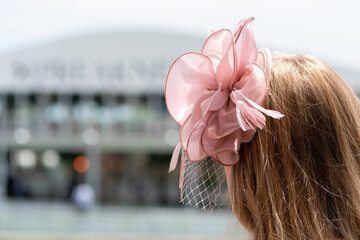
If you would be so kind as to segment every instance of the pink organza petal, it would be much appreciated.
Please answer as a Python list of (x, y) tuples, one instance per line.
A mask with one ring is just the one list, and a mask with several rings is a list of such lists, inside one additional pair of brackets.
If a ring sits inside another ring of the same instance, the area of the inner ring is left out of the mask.
[(194, 104), (193, 111), (189, 118), (185, 122), (181, 128), (180, 135), (180, 140), (182, 147), (186, 150), (189, 160), (194, 162), (202, 160), (206, 157), (205, 153), (202, 148), (201, 142), (201, 138), (202, 134), (205, 129), (208, 120), (213, 113), (213, 111), (209, 112), (212, 109), (217, 109), (213, 106), (218, 106), (225, 103), (224, 98), (225, 93), (227, 98), (228, 94), (221, 91), (221, 87), (216, 91), (204, 91), (197, 102)]
[(209, 110), (212, 111), (217, 111), (223, 107), (228, 101), (230, 98), (229, 96), (230, 90), (226, 89), (224, 91), (219, 88), (219, 89), (216, 93), (212, 102), (211, 106)]
[[(240, 74), (243, 68), (249, 62), (256, 62), (257, 56), (257, 49), (256, 44), (251, 25), (251, 22), (255, 19), (253, 18), (248, 18), (242, 23), (241, 21), (237, 29), (237, 30), (234, 35), (235, 41), (236, 62), (236, 71)], [(238, 78), (241, 76), (237, 75), (236, 77)]]
[(224, 137), (230, 134), (239, 129), (239, 124), (237, 123), (236, 112), (236, 105), (231, 101), (229, 101), (226, 106), (225, 106), (211, 116), (208, 122), (208, 125), (206, 129), (207, 133), (207, 136), (211, 138), (216, 139)]
[(251, 19), (252, 22), (254, 19), (254, 17), (250, 17), (252, 18), (246, 18), (240, 20), (236, 27), (235, 27), (233, 32), (235, 36), (239, 36), (237, 35), (241, 32), (239, 30), (243, 27), (245, 22), (248, 21), (250, 20), (248, 19)]
[(197, 162), (203, 160), (208, 156), (204, 150), (203, 147), (201, 139), (205, 128), (206, 128), (207, 122), (210, 117), (212, 113), (213, 112), (208, 112), (205, 116), (201, 121), (193, 130), (190, 135), (188, 139), (188, 143), (186, 151), (188, 158), (193, 162)]
[(169, 172), (172, 172), (176, 167), (178, 160), (180, 152), (181, 146), (180, 141), (175, 148), (171, 159), (169, 170)]
[(247, 143), (251, 141), (254, 137), (256, 133), (257, 132), (252, 131), (254, 130), (250, 130), (248, 131), (241, 131), (240, 135), (239, 136), (241, 142), (243, 143)]
[(227, 151), (231, 151), (236, 153), (239, 151), (240, 147), (239, 135), (240, 131), (236, 131), (222, 138), (215, 139), (211, 138), (207, 135), (207, 132), (204, 132), (202, 138), (202, 142), (203, 148), (207, 155), (210, 156), (214, 156), (222, 152)]
[(202, 119), (204, 118), (210, 107), (213, 99), (214, 97), (215, 91), (210, 91), (204, 90), (201, 95), (200, 95), (198, 100), (194, 105), (192, 110), (193, 110), (191, 114), (187, 120), (185, 121), (180, 130), (180, 142), (184, 150), (187, 150), (188, 142), (191, 133), (197, 125), (199, 125)]
[(178, 124), (182, 125), (189, 116), (195, 103), (203, 91), (207, 89), (216, 89), (218, 88), (215, 75), (211, 61), (208, 57), (200, 53), (191, 52), (180, 56), (173, 64), (168, 73), (165, 88), (165, 95), (167, 107), (171, 115)]
[(248, 63), (245, 67), (243, 74), (239, 82), (234, 85), (234, 89), (241, 92), (242, 95), (247, 97), (256, 103), (262, 105), (264, 101), (268, 91), (268, 83), (266, 74), (263, 68), (256, 63)]
[(216, 74), (218, 84), (222, 86), (222, 89), (230, 89), (233, 84), (234, 79), (235, 63), (235, 55), (234, 40), (233, 35), (231, 31), (227, 29), (222, 29), (210, 35), (204, 44), (202, 51), (202, 53), (208, 56), (211, 60), (213, 64), (214, 70)]
[(223, 151), (225, 152), (220, 152), (212, 157), (213, 159), (222, 165), (227, 166), (232, 166), (236, 164), (239, 161), (240, 157), (238, 153), (239, 152), (229, 151)]

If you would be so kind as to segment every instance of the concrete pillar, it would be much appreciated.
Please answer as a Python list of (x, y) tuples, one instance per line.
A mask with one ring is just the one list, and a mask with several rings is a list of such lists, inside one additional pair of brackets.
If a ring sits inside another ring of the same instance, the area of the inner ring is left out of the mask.
[(87, 143), (86, 150), (86, 156), (88, 159), (90, 163), (90, 168), (86, 174), (85, 177), (85, 182), (93, 187), (95, 194), (96, 198), (96, 202), (99, 202), (101, 199), (102, 190), (101, 188), (102, 180), (102, 176), (101, 172), (102, 164), (101, 160), (102, 152), (100, 147), (98, 144), (94, 145), (88, 145)]
[[(116, 112), (111, 110), (115, 110), (116, 104), (116, 96), (111, 94), (104, 94), (106, 95), (102, 95), (102, 97), (101, 102), (102, 100), (102, 106), (107, 109), (106, 112), (107, 110), (106, 114), (110, 114), (112, 116), (108, 116), (106, 117), (111, 117), (111, 121), (115, 121), (114, 117), (115, 113)], [(103, 124), (100, 126), (101, 136), (105, 139), (109, 138), (113, 138), (117, 135), (116, 131), (120, 131), (120, 129), (117, 129), (116, 126), (115, 122), (113, 122), (109, 125), (105, 124)]]
[(58, 102), (65, 105), (67, 107), (68, 115), (69, 115), (66, 120), (67, 121), (62, 122), (58, 129), (57, 128), (58, 133), (56, 135), (64, 139), (71, 137), (72, 133), (72, 128), (73, 120), (71, 117), (71, 95), (67, 94), (63, 94), (58, 96)]
[(46, 107), (48, 106), (49, 102), (49, 95), (45, 94), (39, 94), (36, 94), (35, 111), (36, 111), (35, 130), (36, 134), (40, 137), (43, 137), (49, 134), (49, 124), (46, 120), (45, 115)]
[(7, 117), (8, 113), (7, 104), (7, 97), (6, 95), (2, 95), (1, 97), (0, 95), (0, 107), (1, 105), (0, 114), (0, 201), (3, 200), (6, 194), (7, 174), (8, 176), (7, 169), (8, 171), (7, 160), (7, 150), (8, 152), (6, 139), (7, 139), (8, 124)]
[[(95, 127), (91, 119), (86, 119), (82, 124), (81, 128), (82, 130), (82, 138), (85, 145), (85, 154), (90, 163), (90, 168), (85, 176), (85, 182), (92, 186), (95, 192), (96, 200), (98, 203), (101, 198), (101, 185), (102, 181), (101, 170), (101, 160), (102, 152), (100, 144), (100, 137), (101, 139), (100, 133)], [(83, 95), (80, 101), (84, 102), (90, 102), (94, 100), (94, 95)]]

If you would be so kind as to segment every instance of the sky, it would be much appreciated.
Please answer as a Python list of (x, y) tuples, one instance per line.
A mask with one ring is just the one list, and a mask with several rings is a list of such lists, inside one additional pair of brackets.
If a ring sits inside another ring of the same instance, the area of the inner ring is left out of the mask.
[(283, 51), (302, 54), (311, 54), (329, 63), (343, 68), (360, 72), (360, 25), (360, 1), (354, 0), (303, 0), (299, 1), (285, 0), (251, 0), (246, 1), (206, 0), (183, 0), (179, 1), (157, 0), (70, 0), (0, 0), (0, 55), (10, 52), (61, 39), (84, 34), (128, 29), (139, 30), (158, 30), (206, 36), (208, 26), (218, 29), (225, 28), (233, 29), (241, 18), (254, 16), (253, 29), (259, 47), (265, 46), (274, 51)]

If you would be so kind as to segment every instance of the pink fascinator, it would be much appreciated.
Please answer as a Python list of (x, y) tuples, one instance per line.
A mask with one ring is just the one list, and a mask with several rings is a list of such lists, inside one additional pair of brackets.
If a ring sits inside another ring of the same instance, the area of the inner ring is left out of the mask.
[(284, 116), (280, 112), (262, 108), (268, 92), (270, 78), (271, 54), (267, 48), (257, 49), (251, 25), (254, 18), (248, 18), (240, 21), (234, 31), (223, 29), (216, 31), (211, 30), (210, 36), (206, 39), (201, 52), (189, 52), (182, 55), (173, 63), (168, 73), (165, 88), (165, 95), (168, 111), (177, 123), (181, 126), (180, 133), (180, 141), (174, 151), (169, 171), (176, 169), (181, 147), (183, 151), (181, 160), (180, 179), (179, 185), (182, 190), (184, 186), (185, 166), (186, 160), (192, 163), (202, 162), (209, 157), (223, 166), (232, 166), (239, 161), (239, 151), (241, 142), (250, 142), (258, 129), (262, 129), (265, 125), (266, 121), (265, 115), (278, 119)]

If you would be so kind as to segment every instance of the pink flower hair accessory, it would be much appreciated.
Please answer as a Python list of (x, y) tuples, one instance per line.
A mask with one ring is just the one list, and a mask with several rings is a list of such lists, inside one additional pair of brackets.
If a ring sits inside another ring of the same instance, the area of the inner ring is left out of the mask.
[[(165, 99), (170, 114), (181, 127), (180, 132), (180, 141), (174, 151), (170, 165), (169, 172), (175, 170), (181, 147), (185, 153), (187, 158), (192, 162), (199, 162), (209, 157), (224, 166), (230, 166), (236, 164), (239, 160), (239, 151), (241, 142), (250, 142), (258, 129), (262, 129), (265, 125), (266, 119), (264, 115), (277, 119), (284, 117), (281, 113), (263, 108), (268, 91), (270, 78), (271, 54), (267, 48), (257, 49), (251, 25), (254, 18), (242, 19), (233, 32), (228, 29), (222, 29), (218, 31), (211, 30), (210, 36), (206, 39), (201, 52), (189, 52), (182, 55), (174, 61), (168, 73), (165, 86)], [(184, 161), (182, 157), (180, 180), (180, 189), (182, 186), (184, 171)]]

